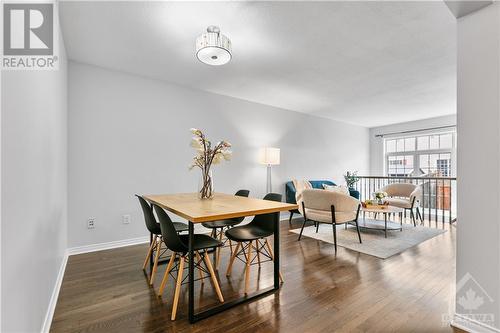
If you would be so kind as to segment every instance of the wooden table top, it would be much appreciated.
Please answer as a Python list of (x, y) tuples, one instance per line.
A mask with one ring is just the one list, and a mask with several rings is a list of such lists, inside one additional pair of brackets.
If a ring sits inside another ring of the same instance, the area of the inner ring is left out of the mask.
[(170, 194), (148, 195), (143, 196), (144, 199), (188, 220), (194, 223), (198, 223), (247, 216), (269, 213), (298, 209), (298, 205), (260, 199), (243, 197), (221, 193), (215, 193), (213, 199), (206, 199), (202, 200), (198, 198), (198, 193), (182, 193), (180, 194)]
[(384, 208), (379, 208), (371, 206), (372, 207), (361, 207), (362, 211), (368, 212), (383, 213), (397, 213), (404, 212), (404, 209), (399, 207), (389, 205), (385, 205)]

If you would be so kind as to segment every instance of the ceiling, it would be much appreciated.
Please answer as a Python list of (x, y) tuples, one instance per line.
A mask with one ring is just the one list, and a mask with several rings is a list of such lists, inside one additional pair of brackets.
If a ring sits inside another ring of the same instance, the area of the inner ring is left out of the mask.
[[(171, 2), (59, 2), (61, 24), (68, 57), (73, 60), (162, 80), (219, 94), (370, 127), (433, 117), (456, 113), (456, 20), (442, 1), (431, 2)], [(194, 40), (210, 25), (218, 25), (223, 33), (232, 39), (233, 59), (229, 64), (218, 67), (205, 65), (194, 57)]]

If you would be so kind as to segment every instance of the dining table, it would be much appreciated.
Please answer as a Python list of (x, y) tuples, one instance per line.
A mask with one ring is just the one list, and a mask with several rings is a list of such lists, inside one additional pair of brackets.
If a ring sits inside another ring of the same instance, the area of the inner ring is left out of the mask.
[[(294, 210), (298, 208), (296, 204), (291, 204), (248, 197), (244, 197), (221, 193), (215, 193), (211, 199), (199, 199), (199, 193), (180, 193), (176, 194), (162, 194), (144, 195), (143, 198), (149, 202), (155, 204), (172, 213), (186, 219), (188, 223), (188, 261), (189, 265), (188, 274), (188, 322), (193, 323), (239, 305), (256, 299), (279, 290), (280, 286), (279, 276), (280, 272), (280, 244), (279, 232), (280, 212)], [(250, 216), (273, 213), (274, 235), (274, 266), (273, 270), (274, 276), (274, 285), (225, 302), (195, 313), (194, 302), (194, 255), (193, 251), (194, 231), (194, 224), (240, 217)]]

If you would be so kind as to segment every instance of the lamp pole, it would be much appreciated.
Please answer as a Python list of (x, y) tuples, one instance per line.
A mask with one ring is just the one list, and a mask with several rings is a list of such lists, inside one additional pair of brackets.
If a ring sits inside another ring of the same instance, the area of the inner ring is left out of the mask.
[(266, 189), (266, 193), (271, 193), (272, 191), (272, 187), (271, 172), (272, 174), (271, 164), (267, 164), (267, 180)]

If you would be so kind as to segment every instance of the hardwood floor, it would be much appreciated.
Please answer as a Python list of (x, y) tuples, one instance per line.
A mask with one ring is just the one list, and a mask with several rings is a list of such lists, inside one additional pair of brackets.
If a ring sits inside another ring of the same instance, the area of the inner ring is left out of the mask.
[[(148, 248), (147, 244), (74, 256), (69, 259), (51, 329), (54, 332), (306, 332), (459, 332), (443, 322), (442, 318), (451, 312), (451, 290), (455, 274), (455, 226), (447, 227), (447, 232), (391, 258), (383, 260), (339, 247), (335, 256), (333, 245), (305, 237), (298, 243), (296, 234), (289, 233), (288, 223), (283, 221), (281, 228), (281, 263), (285, 281), (278, 293), (232, 309), (192, 325), (187, 322), (187, 285), (183, 285), (176, 322), (170, 321), (174, 280), (170, 278), (162, 299), (156, 296), (166, 265), (159, 266), (154, 288), (149, 287), (147, 277), (141, 269)], [(221, 288), (226, 300), (230, 300), (238, 292), (242, 293), (244, 285), (243, 262), (235, 261), (231, 278), (225, 276), (229, 255), (229, 248), (223, 250), (219, 274)], [(252, 266), (250, 290), (255, 290), (259, 286), (263, 288), (272, 285), (272, 262), (265, 262), (258, 274), (258, 266)], [(218, 303), (212, 284), (207, 278), (203, 285), (198, 281), (195, 286), (197, 306), (203, 307)], [(292, 227), (300, 227), (297, 219)]]

